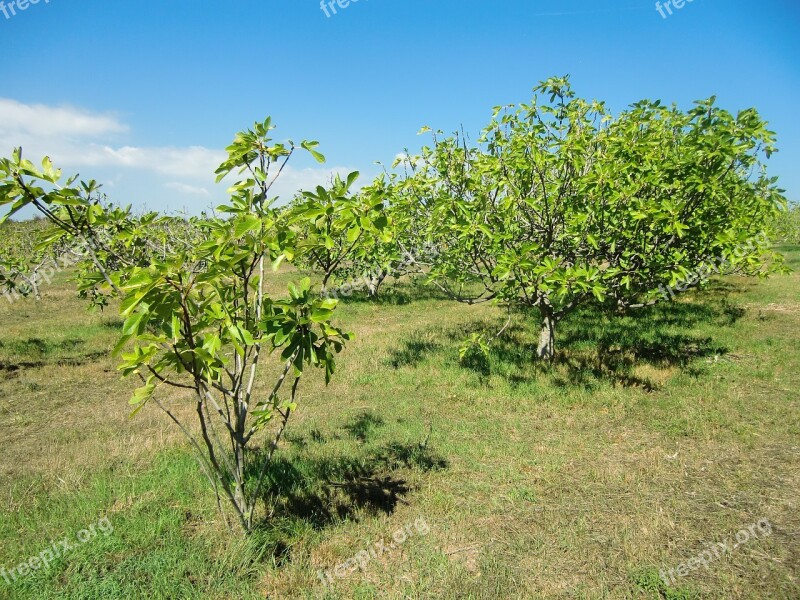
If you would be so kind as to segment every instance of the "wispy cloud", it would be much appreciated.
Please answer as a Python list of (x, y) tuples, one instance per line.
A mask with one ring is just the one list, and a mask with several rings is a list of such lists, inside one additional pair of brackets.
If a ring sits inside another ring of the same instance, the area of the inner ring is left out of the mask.
[(125, 146), (117, 148), (106, 145), (89, 144), (81, 148), (74, 148), (75, 152), (70, 157), (64, 157), (64, 161), (79, 166), (113, 166), (147, 170), (166, 175), (197, 178), (210, 178), (219, 164), (224, 160), (224, 152), (199, 146), (181, 147), (139, 147)]
[(210, 198), (212, 194), (205, 187), (195, 186), (180, 182), (166, 182), (165, 188), (183, 193), (189, 195), (195, 195)]
[(97, 114), (71, 107), (52, 107), (40, 104), (26, 104), (7, 98), (0, 98), (0, 135), (12, 133), (23, 133), (36, 136), (51, 136), (84, 137), (124, 133), (128, 131), (128, 127), (111, 114)]
[[(133, 146), (124, 143), (131, 128), (112, 113), (98, 113), (75, 107), (24, 103), (8, 98), (0, 98), (0, 154), (8, 154), (13, 147), (22, 146), (26, 157), (34, 161), (47, 154), (57, 165), (67, 170), (77, 170), (100, 181), (114, 182), (114, 196), (121, 195), (120, 202), (143, 197), (145, 183), (148, 203), (172, 207), (189, 203), (199, 208), (198, 201), (210, 202), (224, 200), (226, 185), (232, 183), (232, 175), (219, 185), (215, 184), (215, 168), (226, 158), (223, 149), (196, 145), (178, 146)], [(291, 198), (298, 190), (328, 183), (335, 173), (344, 174), (353, 170), (345, 167), (295, 168), (289, 164), (273, 188), (273, 193), (285, 200)]]

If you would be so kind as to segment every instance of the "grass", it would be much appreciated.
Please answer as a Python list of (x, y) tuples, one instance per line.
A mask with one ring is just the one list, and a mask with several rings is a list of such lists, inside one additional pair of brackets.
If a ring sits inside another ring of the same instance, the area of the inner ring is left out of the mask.
[[(760, 282), (731, 278), (667, 304), (621, 318), (590, 309), (573, 315), (557, 332), (558, 360), (547, 370), (530, 359), (538, 336), (534, 320), (518, 314), (487, 357), (472, 355), (460, 364), (457, 349), (470, 332), (501, 329), (506, 317), (497, 306), (460, 307), (412, 285), (399, 285), (377, 304), (351, 297), (341, 306), (338, 319), (358, 336), (341, 357), (338, 374), (327, 389), (318, 376), (304, 384), (301, 403), (270, 476), (269, 518), (249, 540), (229, 533), (179, 432), (156, 410), (146, 410), (129, 420), (127, 398), (136, 382), (120, 380), (110, 355), (119, 322), (111, 313), (88, 313), (64, 279), (45, 289), (43, 302), (23, 301), (2, 308), (0, 336), (0, 487), (6, 497), (0, 509), (0, 567), (10, 568), (107, 516), (115, 530), (80, 544), (50, 566), (9, 584), (0, 576), (0, 598), (588, 598), (799, 598), (800, 396), (800, 274)], [(765, 517), (773, 530), (667, 586), (658, 575)], [(365, 567), (325, 585), (318, 575), (383, 542), (389, 548), (394, 533), (421, 518), (430, 527), (370, 560)], [(800, 271), (800, 249), (785, 247), (791, 265)], [(279, 289), (293, 274), (280, 272), (273, 284)]]

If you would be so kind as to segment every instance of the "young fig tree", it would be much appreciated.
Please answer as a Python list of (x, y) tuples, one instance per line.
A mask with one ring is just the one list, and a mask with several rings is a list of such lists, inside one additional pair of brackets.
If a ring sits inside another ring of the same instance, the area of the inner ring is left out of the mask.
[(391, 231), (385, 210), (383, 189), (370, 187), (354, 192), (353, 187), (359, 176), (359, 172), (353, 172), (344, 180), (337, 175), (329, 189), (319, 186), (313, 191), (305, 191), (287, 213), (288, 222), (298, 237), (292, 254), (286, 254), (289, 259), (320, 274), (322, 278), (322, 294), (330, 295), (330, 285), (335, 282), (343, 283), (353, 272), (353, 266), (360, 263), (373, 254), (377, 244), (391, 240)]
[[(87, 258), (78, 271), (80, 287), (106, 299), (116, 298), (124, 322), (115, 352), (122, 354), (122, 375), (139, 377), (141, 384), (130, 399), (134, 413), (151, 404), (162, 410), (183, 431), (216, 495), (218, 506), (225, 502), (244, 531), (252, 531), (273, 456), (289, 420), (301, 400), (300, 381), (311, 366), (323, 369), (327, 383), (335, 372), (335, 357), (351, 337), (330, 323), (337, 303), (313, 293), (308, 279), (290, 284), (286, 296), (272, 297), (265, 286), (272, 267), (283, 255), (295, 253), (295, 236), (272, 205), (268, 192), (296, 149), (293, 143), (274, 143), (270, 138), (271, 123), (269, 119), (237, 135), (217, 173), (221, 179), (234, 171), (240, 175), (227, 204), (218, 208), (217, 216), (196, 218), (184, 226), (154, 214), (135, 219), (128, 211), (110, 210), (96, 198), (96, 183), (77, 184), (75, 177), (62, 184), (61, 175), (46, 158), (40, 169), (22, 158), (18, 150), (11, 158), (0, 161), (0, 206), (9, 205), (12, 212), (31, 205), (58, 226), (64, 237), (84, 242), (88, 248)], [(172, 403), (178, 401), (191, 402), (194, 418), (186, 421)], [(175, 388), (183, 400), (167, 400), (164, 389)], [(323, 161), (313, 142), (303, 142), (301, 146)]]
[(39, 219), (22, 222), (5, 222), (0, 229), (1, 240), (0, 245), (0, 287), (9, 303), (20, 297), (32, 296), (37, 300), (41, 300), (41, 283), (46, 283), (55, 272), (53, 265), (59, 266), (57, 261), (68, 249), (59, 247), (41, 247), (40, 240), (49, 225), (47, 221)]

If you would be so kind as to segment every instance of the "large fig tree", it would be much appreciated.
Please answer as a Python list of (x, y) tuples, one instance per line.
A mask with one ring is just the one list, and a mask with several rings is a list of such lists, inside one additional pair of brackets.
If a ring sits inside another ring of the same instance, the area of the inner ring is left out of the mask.
[(557, 324), (575, 308), (588, 303), (611, 304), (622, 310), (646, 305), (671, 296), (663, 291), (679, 284), (684, 290), (705, 280), (692, 275), (716, 258), (730, 270), (753, 274), (775, 268), (777, 257), (770, 252), (761, 233), (784, 200), (774, 178), (767, 177), (763, 160), (775, 151), (775, 136), (753, 108), (733, 114), (715, 105), (715, 98), (696, 103), (688, 112), (656, 101), (641, 101), (615, 117), (600, 102), (577, 98), (566, 77), (541, 83), (530, 103), (496, 108), (491, 121), (474, 144), (464, 134), (433, 135), (433, 145), (404, 160), (410, 173), (394, 185), (395, 199), (426, 228), (427, 241), (436, 245), (431, 273), (432, 281), (456, 299), (469, 303), (497, 300), (510, 305), (538, 308), (541, 315), (541, 333), (537, 353), (542, 360), (553, 358)]

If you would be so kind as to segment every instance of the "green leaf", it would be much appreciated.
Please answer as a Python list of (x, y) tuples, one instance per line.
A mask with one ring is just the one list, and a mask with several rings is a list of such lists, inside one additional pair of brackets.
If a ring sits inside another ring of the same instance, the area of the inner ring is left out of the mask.
[(137, 389), (129, 401), (130, 405), (136, 406), (136, 407), (129, 416), (132, 417), (136, 415), (147, 403), (151, 398), (157, 386), (153, 383), (149, 383), (144, 386)]
[(234, 235), (236, 238), (240, 238), (252, 231), (260, 230), (262, 223), (261, 219), (256, 215), (248, 214), (242, 216), (240, 220), (238, 221), (234, 231)]
[(314, 308), (311, 313), (311, 318), (312, 322), (319, 323), (329, 321), (333, 314), (333, 310), (324, 309), (320, 308)]
[(143, 311), (139, 313), (135, 313), (128, 317), (125, 322), (122, 328), (122, 334), (126, 336), (133, 336), (139, 332), (141, 324), (146, 315)]
[(335, 309), (338, 304), (339, 300), (332, 298), (326, 298), (319, 303), (320, 308), (331, 311)]
[(124, 348), (129, 341), (133, 338), (133, 333), (128, 335), (122, 335), (115, 345), (112, 351), (112, 356), (117, 357)]
[(309, 152), (315, 159), (319, 163), (324, 163), (326, 159), (325, 159), (324, 155), (313, 149), (320, 144), (315, 141), (305, 141), (301, 143), (301, 147)]
[(282, 263), (287, 257), (286, 253), (283, 253), (275, 259), (272, 263), (272, 269), (275, 273), (279, 270), (280, 266)]
[(361, 233), (361, 227), (354, 226), (347, 231), (346, 238), (348, 243), (352, 243), (356, 241)]

